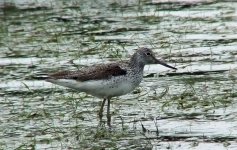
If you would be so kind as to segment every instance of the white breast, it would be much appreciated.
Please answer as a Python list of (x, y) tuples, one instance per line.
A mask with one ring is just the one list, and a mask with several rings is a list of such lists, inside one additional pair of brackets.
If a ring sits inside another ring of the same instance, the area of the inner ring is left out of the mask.
[(116, 76), (118, 77), (112, 77), (111, 79), (107, 80), (96, 80), (84, 81), (82, 82), (74, 80), (66, 79), (57, 79), (59, 80), (50, 79), (49, 82), (63, 86), (75, 89), (81, 92), (85, 92), (94, 96), (101, 98), (106, 98), (110, 97), (119, 96), (126, 94), (130, 92), (136, 88), (138, 86), (142, 79), (142, 75), (141, 77), (134, 78), (130, 78), (128, 77), (124, 78), (120, 76)]

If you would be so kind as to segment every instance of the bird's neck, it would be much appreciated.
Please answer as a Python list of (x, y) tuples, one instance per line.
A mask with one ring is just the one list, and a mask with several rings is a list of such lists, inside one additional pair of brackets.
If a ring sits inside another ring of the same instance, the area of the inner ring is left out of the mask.
[(133, 70), (140, 71), (144, 72), (143, 71), (145, 64), (143, 61), (140, 61), (143, 59), (139, 58), (139, 56), (135, 53), (131, 58), (130, 62), (129, 63), (129, 67)]

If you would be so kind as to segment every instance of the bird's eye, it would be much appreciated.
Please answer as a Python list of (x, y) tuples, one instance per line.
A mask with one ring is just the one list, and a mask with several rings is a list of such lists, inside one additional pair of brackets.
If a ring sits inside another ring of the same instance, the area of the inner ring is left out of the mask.
[(148, 55), (148, 56), (152, 54), (149, 52), (147, 52), (146, 55)]

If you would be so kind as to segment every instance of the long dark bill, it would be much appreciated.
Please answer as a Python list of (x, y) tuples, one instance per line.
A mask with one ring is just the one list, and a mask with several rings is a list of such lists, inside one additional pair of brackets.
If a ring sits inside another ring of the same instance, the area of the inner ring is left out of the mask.
[(176, 70), (178, 69), (174, 67), (169, 65), (164, 62), (160, 60), (155, 59), (157, 60), (157, 64), (160, 64), (164, 66), (172, 69)]

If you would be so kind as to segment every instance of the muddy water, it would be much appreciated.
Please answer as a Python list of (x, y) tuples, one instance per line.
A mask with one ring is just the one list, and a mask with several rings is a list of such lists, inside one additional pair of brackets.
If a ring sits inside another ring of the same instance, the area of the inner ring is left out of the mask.
[[(176, 2), (157, 1), (116, 1), (110, 0), (102, 1), (44, 1), (39, 0), (34, 2), (25, 0), (21, 1), (0, 1), (0, 149), (97, 149), (101, 148), (124, 149), (237, 149), (237, 95), (236, 91), (237, 67), (237, 2), (225, 1), (203, 0)], [(175, 72), (158, 65), (145, 66), (144, 82), (132, 93), (112, 100), (112, 129), (108, 129), (105, 118), (104, 122), (98, 123), (97, 113), (101, 100), (91, 96), (35, 79), (35, 77), (59, 70), (69, 69), (74, 70), (78, 68), (96, 63), (115, 61), (125, 59), (133, 53), (133, 49), (142, 46), (151, 47), (159, 55), (179, 69)]]

